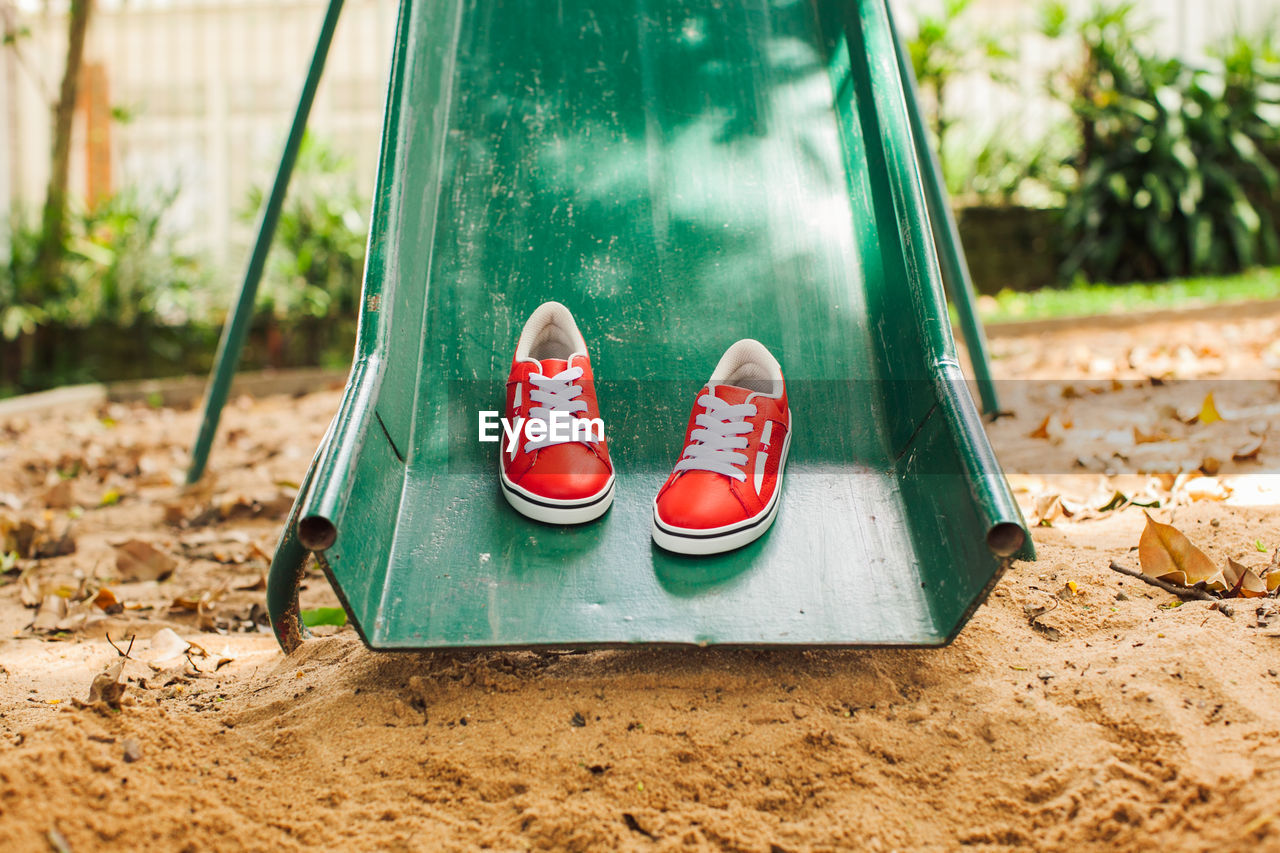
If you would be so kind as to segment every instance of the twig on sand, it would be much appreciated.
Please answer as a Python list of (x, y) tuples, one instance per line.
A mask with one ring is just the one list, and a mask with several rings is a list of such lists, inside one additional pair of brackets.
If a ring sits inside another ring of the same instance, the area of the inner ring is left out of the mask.
[(1152, 577), (1121, 565), (1115, 561), (1111, 561), (1110, 566), (1111, 570), (1142, 581), (1184, 599), (1201, 600), (1215, 602), (1218, 610), (1228, 617), (1233, 615), (1230, 607), (1221, 599), (1202, 589), (1173, 583)]
[(107, 642), (115, 649), (120, 656), (129, 659), (136, 638), (136, 634), (130, 636), (127, 649), (122, 651), (110, 637), (108, 632), (106, 638)]

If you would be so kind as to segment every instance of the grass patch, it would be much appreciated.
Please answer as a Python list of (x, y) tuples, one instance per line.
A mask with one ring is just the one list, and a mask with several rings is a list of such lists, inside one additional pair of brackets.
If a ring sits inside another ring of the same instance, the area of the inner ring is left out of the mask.
[(983, 322), (991, 323), (1079, 316), (1089, 316), (1173, 309), (1280, 298), (1280, 268), (1266, 268), (1228, 277), (1187, 279), (1163, 282), (1116, 285), (1079, 282), (1063, 288), (1048, 288), (1028, 293), (1005, 291), (994, 297), (980, 297), (979, 310)]

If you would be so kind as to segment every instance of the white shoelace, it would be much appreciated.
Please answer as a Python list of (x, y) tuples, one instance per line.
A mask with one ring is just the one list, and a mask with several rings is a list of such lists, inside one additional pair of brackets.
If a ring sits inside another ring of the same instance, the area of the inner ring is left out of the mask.
[(743, 419), (757, 415), (757, 406), (749, 403), (732, 405), (710, 394), (704, 394), (697, 401), (706, 411), (696, 417), (695, 422), (698, 427), (690, 436), (691, 443), (675, 467), (675, 471), (702, 470), (723, 474), (741, 482), (747, 478), (741, 467), (748, 462), (748, 455), (737, 451), (745, 450), (749, 444), (746, 436), (754, 427)]
[(553, 412), (565, 412), (573, 415), (588, 409), (586, 401), (580, 398), (582, 386), (572, 384), (584, 375), (582, 367), (571, 367), (550, 378), (534, 372), (528, 376), (533, 387), (529, 394), (530, 402), (541, 404), (530, 410), (530, 420), (540, 420), (548, 425), (548, 436), (542, 439), (525, 443), (524, 452), (528, 453), (535, 449), (571, 442), (571, 440), (553, 440), (549, 433)]

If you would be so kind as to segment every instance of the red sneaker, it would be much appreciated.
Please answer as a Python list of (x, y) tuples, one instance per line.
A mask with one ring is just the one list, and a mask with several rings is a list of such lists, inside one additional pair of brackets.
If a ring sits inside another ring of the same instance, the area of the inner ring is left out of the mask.
[[(502, 492), (511, 506), (526, 517), (547, 523), (576, 524), (595, 520), (610, 508), (614, 495), (614, 474), (604, 437), (586, 343), (568, 309), (558, 302), (546, 302), (530, 316), (519, 339), (507, 385), (505, 416), (508, 425), (501, 440), (500, 465)], [(505, 433), (510, 427), (517, 431), (513, 440)]]
[(693, 555), (713, 554), (736, 549), (754, 541), (768, 530), (777, 515), (783, 472), (790, 444), (790, 415), (783, 376), (778, 362), (761, 343), (747, 338), (734, 344), (723, 356), (707, 386), (700, 392), (687, 429), (683, 454), (655, 499), (652, 535), (657, 545), (674, 552)]

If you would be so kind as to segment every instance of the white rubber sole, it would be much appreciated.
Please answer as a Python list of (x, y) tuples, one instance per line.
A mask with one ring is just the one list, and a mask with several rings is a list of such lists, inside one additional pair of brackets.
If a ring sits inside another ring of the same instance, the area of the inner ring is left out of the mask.
[(779, 467), (778, 482), (770, 502), (760, 514), (735, 524), (713, 529), (692, 529), (675, 527), (661, 522), (658, 515), (656, 497), (654, 502), (652, 531), (652, 538), (657, 545), (665, 550), (685, 555), (698, 556), (717, 554), (735, 550), (749, 544), (762, 536), (770, 529), (778, 513), (791, 435), (788, 431)]
[(557, 500), (534, 495), (508, 480), (500, 460), (499, 470), (502, 493), (512, 508), (527, 518), (548, 524), (571, 525), (587, 523), (601, 517), (611, 507), (614, 497), (615, 477), (611, 475), (605, 488), (591, 497), (575, 500)]

